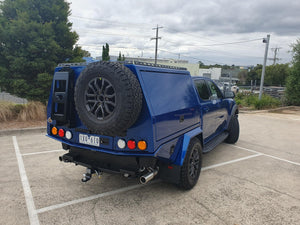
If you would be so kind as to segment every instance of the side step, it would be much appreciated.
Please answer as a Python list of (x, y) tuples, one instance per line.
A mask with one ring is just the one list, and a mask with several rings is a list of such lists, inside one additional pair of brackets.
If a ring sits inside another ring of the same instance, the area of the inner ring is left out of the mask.
[(206, 153), (212, 150), (218, 145), (224, 141), (228, 136), (228, 132), (224, 132), (222, 133), (216, 137), (214, 138), (206, 144), (205, 145), (203, 149), (203, 153)]

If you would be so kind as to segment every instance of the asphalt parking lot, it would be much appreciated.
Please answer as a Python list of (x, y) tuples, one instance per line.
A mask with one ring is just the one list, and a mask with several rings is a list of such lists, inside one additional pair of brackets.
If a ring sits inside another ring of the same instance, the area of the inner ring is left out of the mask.
[(210, 153), (204, 155), (203, 166), (199, 181), (195, 188), (190, 191), (183, 191), (170, 184), (155, 180), (146, 185), (140, 185), (137, 179), (127, 179), (117, 175), (105, 174), (99, 179), (95, 177), (85, 184), (80, 181), (85, 170), (83, 167), (63, 163), (58, 160), (58, 156), (63, 154), (60, 143), (48, 138), (43, 134), (26, 133), (21, 135), (8, 135), (0, 137), (0, 185), (1, 189), (0, 224), (73, 224), (249, 224), (300, 224), (300, 114), (254, 113), (256, 114), (241, 113), (239, 117), (241, 130), (239, 141), (234, 145), (222, 144)]

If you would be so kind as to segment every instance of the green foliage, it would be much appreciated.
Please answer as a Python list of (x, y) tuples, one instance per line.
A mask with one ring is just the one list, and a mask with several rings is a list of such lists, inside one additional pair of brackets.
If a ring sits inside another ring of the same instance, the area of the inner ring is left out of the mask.
[(293, 66), (290, 70), (289, 76), (288, 77), (286, 81), (286, 87), (285, 96), (288, 104), (300, 106), (300, 39), (298, 39), (295, 44), (292, 45), (293, 59)]
[(107, 42), (106, 45), (102, 47), (102, 61), (110, 61), (109, 50), (109, 46)]
[(262, 95), (262, 96), (261, 100), (260, 100), (256, 98), (256, 101), (254, 103), (254, 108), (259, 110), (264, 109), (268, 109), (275, 108), (281, 105), (281, 104), (280, 100), (279, 100), (268, 95)]
[(295, 65), (291, 70), (289, 77), (287, 79), (285, 95), (286, 97), (287, 103), (291, 105), (295, 105), (300, 106), (300, 68), (297, 68)]
[(247, 93), (238, 93), (236, 96), (235, 100), (238, 105), (242, 107), (249, 107), (253, 109), (257, 109), (259, 110), (264, 109), (268, 109), (275, 108), (281, 105), (281, 101), (268, 95), (262, 95), (262, 96), (261, 100), (258, 99), (258, 95), (257, 94)]
[(120, 51), (119, 54), (117, 61), (125, 61), (125, 58), (124, 53), (122, 56)]
[(246, 82), (247, 84), (251, 84), (251, 80), (253, 81), (258, 80), (256, 81), (260, 81), (261, 73), (262, 69), (262, 65), (261, 64), (257, 64), (254, 68), (249, 71), (247, 75)]
[(264, 83), (267, 85), (284, 86), (286, 82), (286, 78), (288, 77), (289, 71), (289, 64), (274, 64), (276, 65), (271, 65), (266, 67)]
[[(266, 66), (265, 76), (264, 81), (264, 85), (284, 86), (286, 81), (286, 79), (289, 73), (289, 64), (276, 64), (274, 65)], [(254, 81), (257, 80), (259, 85), (259, 82), (260, 84), (262, 70), (262, 65), (259, 64), (247, 73), (246, 83), (250, 85), (252, 79)]]
[(32, 100), (39, 100), (45, 102), (49, 93), (49, 89), (51, 85), (51, 79), (49, 79), (49, 74), (53, 74), (53, 70), (58, 63), (64, 62), (68, 59), (71, 60), (81, 54), (80, 50), (72, 49), (78, 39), (78, 35), (71, 31), (72, 25), (68, 20), (68, 16), (70, 15), (69, 4), (63, 0), (14, 0), (16, 1), (6, 0), (0, 3), (0, 85), (1, 89), (13, 94)]

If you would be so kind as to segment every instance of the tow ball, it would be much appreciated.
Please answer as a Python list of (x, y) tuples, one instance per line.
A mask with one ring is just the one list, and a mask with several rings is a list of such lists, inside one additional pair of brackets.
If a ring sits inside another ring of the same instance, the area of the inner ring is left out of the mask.
[(87, 167), (86, 172), (87, 173), (83, 174), (83, 178), (80, 180), (85, 183), (85, 182), (89, 181), (92, 177), (93, 174), (97, 174), (97, 175), (100, 179), (101, 174), (102, 176), (102, 171), (94, 170), (88, 168)]

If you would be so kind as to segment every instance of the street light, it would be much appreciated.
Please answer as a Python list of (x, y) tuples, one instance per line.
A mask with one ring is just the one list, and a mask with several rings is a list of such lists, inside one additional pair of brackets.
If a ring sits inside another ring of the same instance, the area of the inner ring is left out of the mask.
[(265, 51), (264, 60), (262, 72), (260, 85), (259, 100), (261, 100), (263, 89), (264, 77), (265, 73), (266, 61), (267, 61), (268, 49), (270, 40), (270, 36), (268, 33), (267, 38), (263, 38), (263, 43), (266, 43)]

